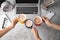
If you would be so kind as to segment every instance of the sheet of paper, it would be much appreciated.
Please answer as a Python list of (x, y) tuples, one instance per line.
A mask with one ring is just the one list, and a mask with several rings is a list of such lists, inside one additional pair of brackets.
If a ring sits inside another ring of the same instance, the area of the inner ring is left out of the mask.
[(2, 30), (3, 22), (4, 22), (4, 18), (8, 19), (6, 20), (4, 26), (5, 28), (9, 26), (11, 22), (9, 21), (8, 17), (4, 14), (0, 16), (0, 30)]

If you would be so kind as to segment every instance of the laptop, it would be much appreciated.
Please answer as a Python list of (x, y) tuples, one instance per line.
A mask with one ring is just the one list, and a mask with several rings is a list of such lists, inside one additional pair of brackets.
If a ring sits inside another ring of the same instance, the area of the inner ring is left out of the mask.
[(41, 16), (41, 9), (40, 4), (40, 0), (16, 0), (16, 16), (20, 16), (18, 15), (23, 13), (26, 14), (26, 15), (28, 19), (32, 19), (36, 16)]

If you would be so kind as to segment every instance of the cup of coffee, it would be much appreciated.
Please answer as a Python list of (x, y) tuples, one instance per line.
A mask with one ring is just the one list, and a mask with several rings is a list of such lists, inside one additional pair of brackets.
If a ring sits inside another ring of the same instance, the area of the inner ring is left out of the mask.
[(26, 15), (24, 14), (20, 14), (18, 18), (19, 23), (24, 24), (26, 19)]
[(25, 22), (25, 26), (28, 28), (32, 28), (33, 24), (33, 23), (31, 19), (27, 19)]
[(34, 19), (34, 23), (36, 26), (40, 26), (42, 22), (42, 18), (40, 16), (36, 16)]

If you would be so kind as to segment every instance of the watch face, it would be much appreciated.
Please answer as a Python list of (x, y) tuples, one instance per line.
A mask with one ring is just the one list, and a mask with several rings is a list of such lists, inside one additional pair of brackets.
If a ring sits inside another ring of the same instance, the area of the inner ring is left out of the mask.
[(16, 3), (38, 3), (38, 0), (16, 0)]
[(25, 23), (25, 26), (28, 28), (32, 28), (33, 24), (32, 20), (28, 19), (27, 19)]

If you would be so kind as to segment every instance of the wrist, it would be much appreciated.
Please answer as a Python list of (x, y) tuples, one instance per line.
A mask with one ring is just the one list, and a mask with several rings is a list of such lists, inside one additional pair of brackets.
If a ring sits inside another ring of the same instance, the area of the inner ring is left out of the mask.
[(15, 25), (13, 24), (15, 23), (11, 23), (10, 29), (11, 27), (13, 29)]
[(40, 35), (36, 36), (35, 35), (36, 40), (40, 40), (42, 39), (38, 36)]
[(41, 38), (39, 37), (35, 40), (41, 40)]
[(13, 27), (9, 27), (9, 29), (13, 29)]
[(50, 23), (48, 26), (52, 27), (54, 23)]

